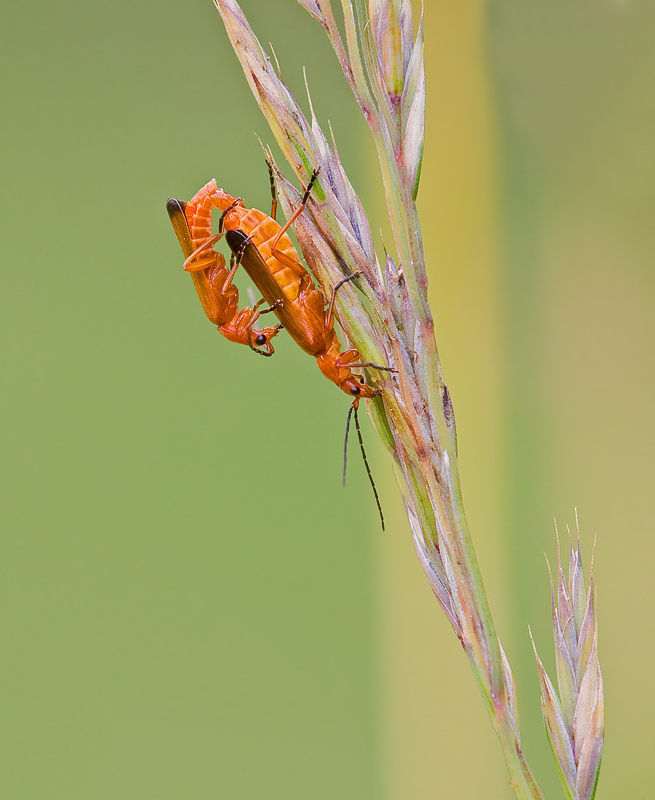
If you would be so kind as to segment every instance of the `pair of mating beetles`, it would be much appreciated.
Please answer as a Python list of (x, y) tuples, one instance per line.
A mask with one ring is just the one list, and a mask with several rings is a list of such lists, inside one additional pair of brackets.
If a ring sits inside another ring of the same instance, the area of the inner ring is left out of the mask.
[[(355, 414), (356, 426), (367, 470), (377, 502), (383, 529), (384, 523), (376, 490), (366, 461), (357, 414), (360, 399), (377, 396), (381, 391), (368, 385), (351, 370), (358, 367), (368, 367), (394, 372), (392, 368), (361, 362), (359, 352), (353, 348), (342, 352), (334, 327), (334, 301), (339, 287), (357, 275), (348, 276), (336, 284), (327, 308), (325, 298), (301, 263), (299, 256), (286, 232), (305, 208), (319, 170), (314, 171), (300, 204), (283, 227), (275, 221), (277, 202), (273, 172), (269, 163), (272, 199), (272, 208), (270, 216), (256, 209), (246, 209), (241, 198), (234, 198), (218, 188), (213, 179), (188, 202), (170, 198), (167, 203), (167, 210), (186, 259), (184, 269), (190, 273), (206, 315), (230, 341), (247, 345), (260, 355), (269, 356), (274, 353), (272, 340), (283, 327), (304, 351), (315, 357), (323, 374), (354, 399), (349, 411), (346, 429), (346, 446), (351, 415)], [(243, 267), (263, 297), (251, 308), (238, 309), (238, 290), (232, 281), (239, 266)], [(232, 254), (229, 270), (223, 255), (213, 248), (224, 235)], [(280, 324), (261, 328), (254, 327), (260, 316), (273, 311)], [(215, 208), (222, 212), (217, 235), (212, 233), (212, 215)], [(268, 308), (260, 309), (267, 302)]]

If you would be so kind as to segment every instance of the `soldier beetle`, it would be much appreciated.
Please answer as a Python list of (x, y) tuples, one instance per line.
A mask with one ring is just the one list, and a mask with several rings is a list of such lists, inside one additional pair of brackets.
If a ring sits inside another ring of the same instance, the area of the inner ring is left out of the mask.
[(211, 223), (212, 206), (208, 203), (206, 191), (202, 189), (188, 203), (171, 197), (167, 203), (167, 210), (179, 242), (187, 260), (193, 259), (194, 266), (190, 272), (198, 295), (206, 315), (224, 336), (232, 342), (245, 344), (260, 355), (271, 356), (274, 351), (271, 340), (283, 326), (277, 325), (258, 330), (253, 327), (260, 315), (268, 310), (259, 311), (259, 306), (266, 301), (261, 300), (251, 308), (238, 309), (238, 289), (232, 282), (237, 266), (233, 258), (228, 272), (224, 256), (214, 250), (207, 252), (206, 242), (212, 236)]
[(366, 367), (395, 372), (393, 368), (360, 361), (360, 354), (355, 348), (342, 352), (334, 327), (334, 305), (337, 291), (345, 283), (355, 278), (356, 274), (345, 277), (335, 285), (327, 310), (324, 296), (300, 262), (298, 254), (285, 232), (304, 209), (318, 172), (314, 172), (300, 203), (283, 228), (274, 219), (276, 204), (275, 187), (272, 170), (269, 163), (273, 201), (272, 212), (270, 217), (255, 209), (245, 209), (241, 199), (235, 199), (218, 189), (212, 200), (223, 212), (219, 226), (219, 238), (223, 230), (229, 247), (289, 334), (304, 351), (315, 357), (323, 374), (345, 392), (354, 398), (348, 413), (344, 445), (344, 467), (343, 480), (345, 486), (347, 445), (351, 418), (353, 414), (361, 451), (369, 480), (373, 490), (383, 530), (385, 526), (379, 498), (366, 456), (358, 416), (358, 407), (361, 399), (374, 397), (380, 394), (380, 390), (363, 383), (363, 379), (353, 373), (351, 368)]

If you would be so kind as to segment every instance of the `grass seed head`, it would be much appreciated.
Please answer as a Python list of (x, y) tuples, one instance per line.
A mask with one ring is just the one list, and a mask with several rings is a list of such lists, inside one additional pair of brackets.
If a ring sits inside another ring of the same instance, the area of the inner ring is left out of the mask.
[(579, 530), (576, 543), (570, 542), (567, 579), (562, 568), (559, 538), (557, 561), (557, 585), (552, 587), (552, 611), (558, 693), (554, 688), (535, 649), (542, 694), (542, 710), (546, 728), (563, 786), (568, 796), (574, 800), (592, 800), (596, 789), (602, 754), (604, 735), (604, 709), (603, 684), (597, 649), (598, 634), (593, 569), (593, 558), (589, 586), (586, 591), (580, 552)]

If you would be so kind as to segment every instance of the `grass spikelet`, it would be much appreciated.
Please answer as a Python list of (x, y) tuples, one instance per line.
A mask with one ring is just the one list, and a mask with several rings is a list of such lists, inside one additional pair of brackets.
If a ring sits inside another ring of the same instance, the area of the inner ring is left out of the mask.
[(595, 589), (593, 581), (593, 558), (588, 591), (585, 589), (578, 530), (577, 543), (570, 543), (568, 581), (562, 568), (559, 541), (557, 563), (557, 586), (552, 588), (552, 611), (558, 694), (549, 678), (535, 649), (542, 694), (542, 712), (551, 747), (565, 792), (571, 800), (593, 800), (600, 770), (604, 736), (604, 707), (603, 684), (597, 652), (598, 636)]

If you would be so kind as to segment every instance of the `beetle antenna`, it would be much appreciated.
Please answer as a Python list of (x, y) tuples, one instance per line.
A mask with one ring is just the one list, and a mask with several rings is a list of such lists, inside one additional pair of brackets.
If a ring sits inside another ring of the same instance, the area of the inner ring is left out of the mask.
[(375, 498), (380, 518), (381, 526), (383, 532), (385, 529), (385, 525), (384, 518), (378, 494), (372, 475), (366, 455), (365, 449), (358, 418), (358, 410), (356, 405), (354, 409), (355, 424), (361, 451), (367, 473)]
[(358, 410), (357, 405), (353, 403), (348, 412), (344, 445), (344, 459), (343, 482), (345, 488), (346, 478), (347, 447), (350, 423), (354, 411), (355, 424), (361, 451), (370, 484), (372, 488), (379, 514), (382, 530), (385, 531), (385, 522), (376, 486), (372, 476), (365, 450), (364, 444), (358, 417)]
[(345, 433), (344, 446), (343, 469), (343, 476), (342, 485), (345, 489), (346, 483), (347, 455), (347, 450), (350, 424), (353, 411), (355, 408), (354, 402), (350, 407), (348, 412)]

